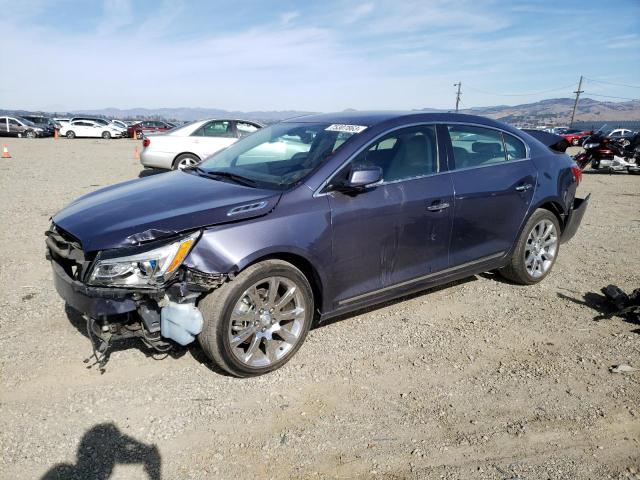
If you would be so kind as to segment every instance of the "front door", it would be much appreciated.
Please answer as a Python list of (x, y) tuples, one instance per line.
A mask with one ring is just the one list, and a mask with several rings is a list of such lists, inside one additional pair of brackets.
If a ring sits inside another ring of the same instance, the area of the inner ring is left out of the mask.
[(524, 143), (513, 135), (494, 129), (470, 125), (450, 125), (447, 129), (450, 139), (450, 164), (455, 194), (455, 205), (450, 254), (452, 267), (500, 256), (509, 251), (514, 243), (529, 209), (536, 184), (537, 171), (529, 158)]
[(367, 299), (381, 289), (407, 282), (444, 269), (449, 265), (448, 252), (452, 220), (453, 190), (450, 173), (440, 171), (435, 125), (424, 125), (396, 130), (376, 141), (356, 157), (334, 177), (330, 184), (336, 184), (347, 178), (352, 166), (379, 166), (383, 172), (382, 183), (355, 195), (332, 190), (328, 195), (331, 210), (333, 238), (333, 262), (331, 268), (332, 297), (337, 299), (337, 307)]

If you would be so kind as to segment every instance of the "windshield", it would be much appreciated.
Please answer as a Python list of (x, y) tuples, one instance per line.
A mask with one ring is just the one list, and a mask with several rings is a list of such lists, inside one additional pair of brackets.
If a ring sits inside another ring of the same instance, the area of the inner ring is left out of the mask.
[[(248, 179), (257, 185), (266, 188), (286, 189), (305, 177), (332, 155), (349, 139), (356, 134), (352, 131), (341, 131), (353, 126), (342, 126), (325, 123), (320, 124), (310, 123), (279, 123), (258, 131), (209, 158), (199, 165), (201, 171), (205, 173), (223, 172)], [(363, 131), (363, 126), (355, 131)]]
[(610, 125), (608, 124), (604, 124), (594, 133), (598, 134), (605, 135), (609, 133), (612, 129)]

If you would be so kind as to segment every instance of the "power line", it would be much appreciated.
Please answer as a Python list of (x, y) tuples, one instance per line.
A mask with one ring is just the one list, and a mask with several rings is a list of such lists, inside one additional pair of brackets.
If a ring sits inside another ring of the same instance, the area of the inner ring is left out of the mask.
[(472, 87), (467, 85), (466, 88), (483, 93), (491, 95), (502, 96), (532, 96), (547, 93), (563, 90), (573, 87), (576, 84), (571, 84), (565, 86), (546, 90), (542, 91), (527, 93), (508, 93), (508, 94), (492, 92)]
[(608, 84), (612, 85), (625, 87), (630, 88), (636, 88), (640, 89), (640, 86), (614, 82), (599, 80), (594, 79), (586, 77), (585, 77), (588, 81), (604, 84)]
[(634, 101), (639, 101), (640, 99), (636, 98), (632, 98), (615, 96), (599, 94), (589, 92), (585, 92), (586, 95), (594, 96), (599, 97), (608, 98), (625, 100)]

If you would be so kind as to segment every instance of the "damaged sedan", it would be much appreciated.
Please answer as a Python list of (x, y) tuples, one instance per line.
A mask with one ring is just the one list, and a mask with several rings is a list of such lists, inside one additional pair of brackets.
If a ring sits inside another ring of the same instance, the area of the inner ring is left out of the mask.
[(110, 186), (76, 199), (55, 215), (46, 234), (47, 258), (51, 261), (56, 289), (68, 305), (83, 314), (99, 357), (118, 338), (137, 337), (159, 352), (198, 341), (209, 358), (232, 375), (243, 377), (264, 374), (284, 365), (300, 347), (313, 323), (484, 271), (496, 270), (512, 282), (535, 285), (550, 273), (562, 244), (576, 233), (589, 200), (575, 197), (582, 173), (569, 156), (549, 148), (562, 139), (540, 140), (505, 124), (476, 116), (431, 113), (348, 112), (300, 117), (261, 129), (194, 167)]

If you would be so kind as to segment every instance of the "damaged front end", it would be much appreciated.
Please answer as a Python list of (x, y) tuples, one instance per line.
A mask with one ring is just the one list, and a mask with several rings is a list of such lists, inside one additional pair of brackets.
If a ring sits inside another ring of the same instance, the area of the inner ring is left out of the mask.
[(106, 352), (113, 340), (128, 338), (139, 338), (149, 347), (159, 352), (167, 352), (175, 344), (186, 345), (193, 342), (202, 329), (203, 318), (196, 305), (198, 298), (216, 288), (227, 280), (227, 274), (211, 274), (184, 267), (183, 262), (200, 237), (199, 231), (173, 238), (149, 242), (132, 247), (86, 254), (82, 249), (80, 242), (64, 230), (53, 225), (46, 233), (47, 257), (51, 262), (56, 290), (69, 306), (82, 313), (87, 323), (87, 333), (93, 344), (96, 361), (103, 366), (107, 358)]

